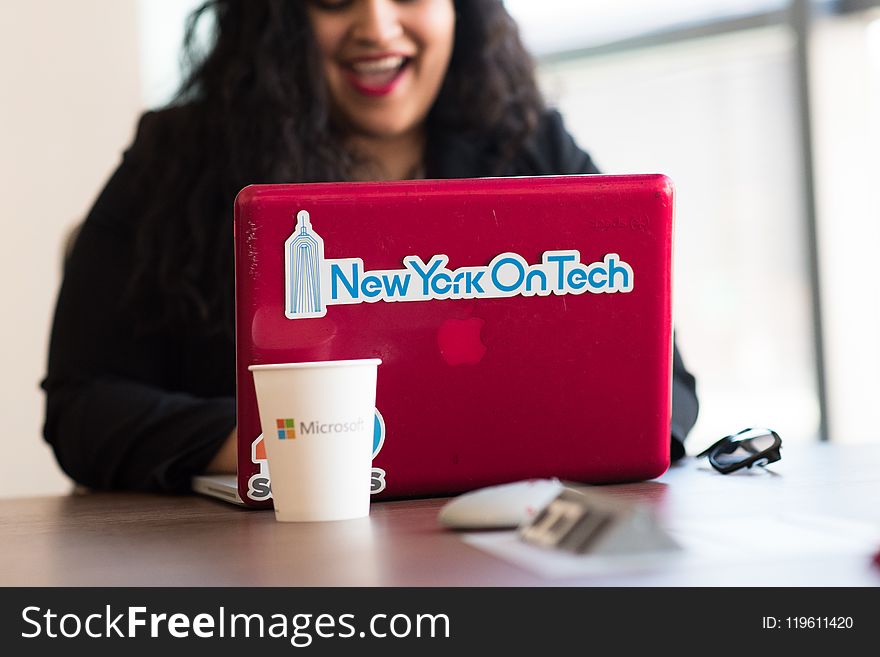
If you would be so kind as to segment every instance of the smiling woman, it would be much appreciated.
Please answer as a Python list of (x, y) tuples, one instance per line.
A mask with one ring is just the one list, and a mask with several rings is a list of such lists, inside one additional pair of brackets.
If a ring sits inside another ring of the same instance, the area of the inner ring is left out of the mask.
[[(195, 11), (188, 25), (187, 44), (193, 66), (176, 99), (166, 109), (143, 116), (134, 143), (87, 217), (68, 262), (56, 312), (45, 389), (48, 395), (45, 434), (65, 472), (82, 484), (98, 488), (187, 490), (194, 473), (235, 469), (235, 388), (232, 204), (238, 191), (249, 184), (295, 182), (597, 173), (591, 159), (571, 140), (557, 112), (547, 110), (536, 86), (531, 61), (501, 0), (211, 0)], [(693, 380), (676, 357), (672, 454), (684, 453), (680, 442), (693, 424), (697, 409)], [(215, 39), (202, 57), (196, 44), (201, 18), (215, 17)]]
[(357, 153), (372, 154), (373, 167), (361, 168), (357, 178), (414, 178), (420, 175), (425, 136), (424, 120), (441, 87), (453, 49), (455, 13), (451, 0), (422, 0), (418, 2), (381, 2), (312, 0), (308, 4), (308, 14), (321, 56), (322, 67), (336, 119), (350, 132), (349, 144)]
[(424, 120), (440, 89), (452, 54), (455, 24), (455, 11), (451, 0), (422, 0), (418, 2), (333, 2), (314, 0), (308, 3), (308, 15), (321, 56), (321, 64), (337, 117), (353, 132), (376, 138), (398, 137), (422, 128)]

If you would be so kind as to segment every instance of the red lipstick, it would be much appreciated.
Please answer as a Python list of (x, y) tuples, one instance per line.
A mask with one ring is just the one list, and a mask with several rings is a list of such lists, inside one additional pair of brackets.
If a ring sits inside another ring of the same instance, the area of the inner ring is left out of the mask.
[(380, 97), (391, 93), (397, 86), (408, 69), (411, 58), (401, 53), (382, 53), (348, 60), (342, 67), (345, 78), (359, 94), (371, 97)]

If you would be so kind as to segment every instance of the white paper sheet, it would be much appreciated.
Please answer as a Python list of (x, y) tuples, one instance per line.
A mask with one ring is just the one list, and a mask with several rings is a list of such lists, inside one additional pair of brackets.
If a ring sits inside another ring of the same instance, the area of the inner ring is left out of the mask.
[(561, 551), (539, 548), (519, 540), (516, 531), (469, 533), (461, 538), (469, 544), (542, 577), (555, 578), (647, 572), (675, 568), (686, 561), (688, 567), (718, 564), (730, 565), (751, 562), (758, 558), (766, 561), (812, 555), (837, 555), (868, 556), (880, 546), (880, 527), (870, 524), (821, 516), (783, 516), (768, 514), (677, 523), (666, 528), (684, 549), (674, 552), (613, 556), (575, 555)]

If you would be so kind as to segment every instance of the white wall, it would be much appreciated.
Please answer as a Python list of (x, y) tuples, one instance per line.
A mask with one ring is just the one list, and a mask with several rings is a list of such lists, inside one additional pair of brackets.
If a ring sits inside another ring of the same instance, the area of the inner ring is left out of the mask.
[(138, 49), (137, 4), (135, 0), (4, 0), (0, 5), (0, 183), (3, 201), (2, 222), (4, 236), (0, 262), (0, 297), (4, 311), (0, 352), (4, 369), (0, 382), (0, 408), (3, 422), (0, 437), (0, 497), (54, 493), (68, 490), (71, 486), (55, 464), (53, 455), (42, 439), (43, 396), (38, 386), (44, 373), (49, 328), (59, 281), (61, 244), (67, 231), (82, 219), (131, 138), (142, 103)]

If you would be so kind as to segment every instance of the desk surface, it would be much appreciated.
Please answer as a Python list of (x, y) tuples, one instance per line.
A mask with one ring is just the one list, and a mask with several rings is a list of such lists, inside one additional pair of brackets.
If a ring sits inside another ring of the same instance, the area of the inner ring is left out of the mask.
[[(271, 511), (248, 511), (206, 498), (104, 493), (0, 501), (0, 585), (43, 586), (82, 585), (187, 586), (192, 585), (383, 586), (584, 585), (609, 586), (738, 586), (880, 586), (880, 568), (870, 565), (871, 549), (845, 554), (817, 551), (711, 565), (685, 554), (675, 564), (634, 574), (608, 574), (548, 580), (466, 544), (458, 534), (438, 527), (435, 517), (444, 499), (375, 503), (368, 519), (335, 523), (277, 524)], [(767, 537), (754, 530), (756, 515), (817, 516), (858, 521), (862, 527), (880, 527), (880, 446), (795, 445), (785, 447), (783, 460), (769, 473), (722, 476), (690, 457), (653, 482), (601, 487), (604, 492), (653, 505), (662, 521), (698, 526), (701, 522), (718, 524), (720, 515), (758, 548)]]

